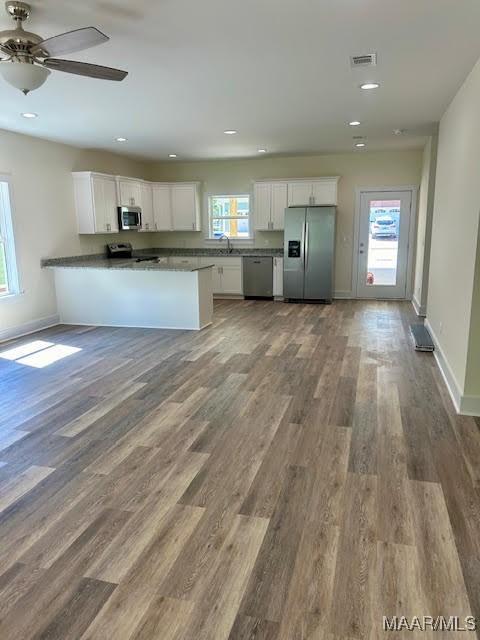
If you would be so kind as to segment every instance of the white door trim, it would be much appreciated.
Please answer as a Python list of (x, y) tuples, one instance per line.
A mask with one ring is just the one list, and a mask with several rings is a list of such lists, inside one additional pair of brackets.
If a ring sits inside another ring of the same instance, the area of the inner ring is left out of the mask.
[(353, 247), (352, 262), (352, 290), (353, 298), (358, 298), (357, 290), (358, 280), (358, 250), (360, 227), (360, 218), (361, 200), (362, 194), (372, 192), (400, 192), (405, 191), (411, 193), (411, 208), (407, 265), (406, 288), (405, 299), (411, 300), (413, 292), (413, 272), (415, 249), (417, 211), (418, 185), (402, 185), (404, 186), (364, 187), (357, 187), (355, 190), (355, 206)]

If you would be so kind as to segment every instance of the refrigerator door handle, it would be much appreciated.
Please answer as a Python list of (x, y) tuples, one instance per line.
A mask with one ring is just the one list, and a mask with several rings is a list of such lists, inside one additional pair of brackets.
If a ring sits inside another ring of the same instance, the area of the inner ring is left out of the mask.
[(308, 265), (308, 261), (309, 241), (309, 224), (307, 221), (304, 228), (305, 230), (305, 270), (307, 269)]
[(304, 267), (305, 269), (305, 227), (306, 223), (304, 222), (302, 226), (301, 246), (301, 259)]

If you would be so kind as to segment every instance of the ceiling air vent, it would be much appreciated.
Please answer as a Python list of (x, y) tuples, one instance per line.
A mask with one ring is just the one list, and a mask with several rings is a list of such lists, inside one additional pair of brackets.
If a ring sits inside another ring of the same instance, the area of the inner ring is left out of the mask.
[(367, 66), (375, 66), (377, 63), (377, 53), (368, 54), (356, 56), (350, 56), (351, 67), (353, 68)]

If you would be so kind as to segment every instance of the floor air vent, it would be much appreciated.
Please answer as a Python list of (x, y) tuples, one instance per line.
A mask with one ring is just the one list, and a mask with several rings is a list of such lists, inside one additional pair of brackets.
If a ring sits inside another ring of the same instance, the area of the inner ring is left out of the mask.
[(415, 350), (419, 351), (430, 352), (434, 351), (434, 344), (431, 337), (429, 333), (423, 324), (412, 324), (410, 326), (411, 332), (415, 342)]

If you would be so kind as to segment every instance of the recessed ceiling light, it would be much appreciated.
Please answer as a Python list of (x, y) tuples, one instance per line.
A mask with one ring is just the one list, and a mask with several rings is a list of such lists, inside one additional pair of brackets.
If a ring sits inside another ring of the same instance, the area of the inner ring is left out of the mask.
[(177, 158), (177, 154), (172, 154), (174, 153), (168, 155), (170, 156), (167, 157), (172, 158)]
[(128, 141), (127, 140), (127, 138), (121, 137), (117, 137), (115, 140), (120, 143)]
[(359, 121), (351, 121), (350, 123), (349, 121), (349, 126), (357, 126), (361, 125), (361, 122)]
[(264, 148), (260, 148), (259, 150), (258, 148), (258, 153), (265, 153), (268, 151)]
[(402, 129), (394, 129), (393, 131), (394, 135), (399, 136), (404, 134), (404, 130)]
[(229, 135), (233, 135), (237, 134), (237, 131), (232, 129), (228, 129), (230, 130), (226, 130), (225, 129), (224, 134)]
[(357, 143), (354, 145), (358, 148), (362, 148), (366, 146), (365, 143)]
[(360, 88), (364, 90), (376, 89), (379, 88), (380, 85), (377, 83), (365, 83), (361, 85), (360, 84)]
[(24, 112), (26, 113), (21, 113), (21, 116), (27, 119), (33, 119), (38, 117), (38, 114), (31, 112)]

